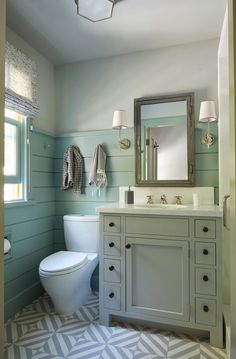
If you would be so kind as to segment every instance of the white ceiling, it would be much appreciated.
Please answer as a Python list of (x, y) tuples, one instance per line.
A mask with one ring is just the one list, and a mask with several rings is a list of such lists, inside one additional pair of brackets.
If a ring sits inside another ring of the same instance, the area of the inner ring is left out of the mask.
[(219, 37), (227, 0), (119, 0), (115, 6), (112, 18), (101, 22), (93, 23), (77, 15), (74, 0), (7, 0), (7, 25), (55, 64), (68, 63), (95, 58), (103, 57), (187, 43)]

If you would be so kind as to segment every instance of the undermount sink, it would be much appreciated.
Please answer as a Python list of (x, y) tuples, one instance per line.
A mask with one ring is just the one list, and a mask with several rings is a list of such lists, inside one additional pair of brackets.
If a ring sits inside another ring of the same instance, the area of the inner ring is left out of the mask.
[(157, 204), (153, 203), (155, 204), (135, 204), (135, 207), (139, 208), (137, 207), (152, 209), (152, 208), (155, 209), (183, 209), (189, 207), (185, 205), (171, 204)]

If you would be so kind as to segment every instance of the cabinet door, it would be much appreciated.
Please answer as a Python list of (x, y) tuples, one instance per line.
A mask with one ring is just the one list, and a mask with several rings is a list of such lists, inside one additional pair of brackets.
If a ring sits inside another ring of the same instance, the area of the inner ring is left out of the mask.
[(138, 238), (126, 237), (126, 308), (127, 312), (136, 313), (153, 317), (163, 317), (185, 321), (189, 320), (189, 260), (188, 241), (168, 240), (162, 240), (143, 238)]

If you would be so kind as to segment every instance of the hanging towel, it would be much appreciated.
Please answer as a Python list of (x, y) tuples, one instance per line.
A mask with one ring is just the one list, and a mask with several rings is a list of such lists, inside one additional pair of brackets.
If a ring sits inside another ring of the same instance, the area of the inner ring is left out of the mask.
[(89, 177), (89, 184), (90, 186), (94, 185), (99, 190), (105, 187), (107, 183), (107, 179), (105, 171), (106, 159), (106, 154), (103, 149), (101, 145), (100, 144), (96, 146), (91, 164), (90, 168)]
[(64, 154), (63, 161), (62, 184), (61, 190), (66, 190), (70, 188), (73, 188), (75, 192), (80, 193), (81, 193), (82, 180), (83, 164), (83, 160), (78, 147), (74, 145), (69, 145), (71, 146), (68, 146)]

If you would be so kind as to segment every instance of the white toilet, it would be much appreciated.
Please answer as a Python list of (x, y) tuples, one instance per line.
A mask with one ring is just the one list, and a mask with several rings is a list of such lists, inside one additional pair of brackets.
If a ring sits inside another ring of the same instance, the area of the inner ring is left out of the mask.
[(91, 292), (90, 285), (91, 276), (98, 263), (99, 229), (99, 220), (98, 216), (65, 215), (63, 218), (64, 222), (64, 228), (65, 240), (67, 251), (60, 251), (50, 255), (41, 261), (39, 268), (39, 274), (42, 285), (52, 299), (56, 312), (67, 315), (71, 314), (86, 302)]

